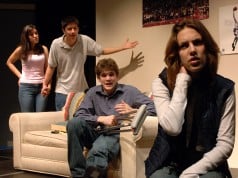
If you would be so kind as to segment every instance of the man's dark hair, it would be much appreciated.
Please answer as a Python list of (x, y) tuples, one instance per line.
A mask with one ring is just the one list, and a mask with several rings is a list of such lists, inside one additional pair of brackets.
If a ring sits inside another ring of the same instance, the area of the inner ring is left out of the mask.
[(79, 27), (79, 20), (74, 16), (67, 16), (63, 18), (62, 17), (61, 24), (62, 29), (65, 29), (66, 26), (71, 23), (76, 23)]
[(118, 77), (119, 73), (119, 68), (116, 62), (111, 58), (107, 58), (99, 60), (95, 68), (95, 72), (97, 76), (98, 79), (100, 75), (103, 71), (107, 70), (114, 71)]

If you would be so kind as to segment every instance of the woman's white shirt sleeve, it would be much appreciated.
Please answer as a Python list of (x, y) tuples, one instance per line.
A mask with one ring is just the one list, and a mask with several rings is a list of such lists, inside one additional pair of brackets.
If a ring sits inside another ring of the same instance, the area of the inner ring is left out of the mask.
[(177, 75), (175, 87), (172, 98), (171, 97), (168, 88), (163, 84), (161, 79), (157, 78), (153, 81), (152, 86), (153, 99), (155, 104), (160, 124), (165, 131), (170, 135), (177, 135), (181, 132), (184, 121), (184, 114), (187, 102), (187, 91), (191, 78), (188, 74), (182, 73), (180, 73)]

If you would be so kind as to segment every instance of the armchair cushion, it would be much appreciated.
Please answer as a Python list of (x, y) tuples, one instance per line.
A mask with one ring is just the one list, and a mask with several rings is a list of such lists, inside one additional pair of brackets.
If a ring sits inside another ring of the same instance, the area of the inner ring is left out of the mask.
[(67, 138), (65, 133), (54, 134), (53, 135), (51, 131), (30, 131), (25, 133), (24, 142), (28, 144), (38, 145), (43, 146), (54, 147), (65, 148), (66, 150), (67, 146)]

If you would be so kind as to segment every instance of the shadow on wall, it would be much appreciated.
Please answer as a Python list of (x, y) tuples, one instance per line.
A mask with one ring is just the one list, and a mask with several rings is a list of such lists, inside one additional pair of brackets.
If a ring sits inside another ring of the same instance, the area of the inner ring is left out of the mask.
[(143, 57), (142, 52), (140, 52), (134, 56), (134, 52), (132, 51), (130, 62), (127, 66), (124, 67), (119, 69), (119, 80), (123, 78), (123, 77), (129, 73), (134, 71), (138, 68), (143, 66), (144, 59), (144, 55)]

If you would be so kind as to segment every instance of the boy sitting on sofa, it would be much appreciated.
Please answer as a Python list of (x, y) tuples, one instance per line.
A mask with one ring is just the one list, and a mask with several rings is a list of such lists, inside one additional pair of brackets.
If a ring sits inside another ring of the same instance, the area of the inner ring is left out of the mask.
[[(87, 92), (79, 108), (75, 113), (73, 118), (69, 120), (67, 125), (68, 141), (68, 161), (72, 177), (99, 178), (105, 178), (107, 173), (107, 168), (110, 161), (118, 156), (120, 148), (119, 141), (119, 133), (109, 134), (105, 133), (101, 133), (97, 131), (98, 126), (105, 127), (118, 125), (121, 121), (120, 119), (122, 115), (125, 115), (136, 111), (141, 105), (145, 104), (148, 115), (155, 116), (156, 113), (153, 101), (148, 97), (146, 96), (136, 88), (132, 86), (118, 83), (119, 70), (118, 66), (114, 60), (110, 58), (106, 59), (100, 59), (95, 68), (97, 78), (101, 84), (97, 86), (90, 88)], [(83, 151), (85, 146), (89, 151), (86, 159), (84, 156)]]

